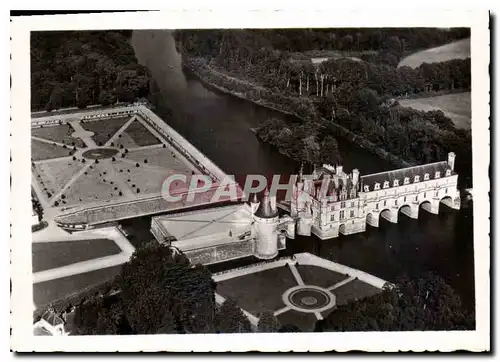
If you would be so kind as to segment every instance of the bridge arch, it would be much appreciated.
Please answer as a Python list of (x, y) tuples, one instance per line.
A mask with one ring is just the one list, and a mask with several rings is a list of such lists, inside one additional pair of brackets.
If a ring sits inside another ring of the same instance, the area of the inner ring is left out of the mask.
[(371, 226), (376, 227), (378, 227), (378, 217), (374, 216), (372, 213), (368, 213), (366, 216), (366, 223)]
[(339, 228), (339, 234), (345, 235), (345, 230), (346, 226), (344, 223), (340, 225)]
[(436, 203), (434, 200), (430, 200), (424, 199), (426, 200), (422, 200), (419, 204), (419, 213), (421, 208), (422, 209), (430, 213), (434, 214), (438, 214), (439, 208), (439, 202)]
[(397, 220), (398, 214), (396, 210), (385, 207), (387, 208), (382, 209), (379, 215), (379, 219), (381, 217), (392, 223), (397, 223)]
[(439, 203), (439, 207), (441, 207), (441, 204), (443, 204), (450, 208), (454, 209), (454, 205), (453, 198), (451, 196), (447, 195), (441, 198)]
[(419, 208), (418, 206), (405, 203), (400, 206), (398, 210), (398, 219), (399, 217), (399, 213), (400, 213), (408, 217), (413, 219), (417, 219), (418, 218)]

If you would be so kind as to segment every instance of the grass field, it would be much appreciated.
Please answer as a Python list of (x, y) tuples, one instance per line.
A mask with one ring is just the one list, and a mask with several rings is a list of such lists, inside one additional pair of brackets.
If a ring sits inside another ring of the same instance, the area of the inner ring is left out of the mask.
[(102, 120), (80, 122), (83, 128), (88, 131), (94, 132), (92, 138), (97, 145), (104, 145), (124, 124), (129, 121), (131, 117), (120, 117), (118, 118), (113, 118)]
[(64, 157), (70, 155), (70, 150), (59, 146), (40, 141), (32, 139), (31, 142), (31, 149), (32, 157), (33, 161), (37, 161), (50, 159)]
[(169, 148), (156, 147), (154, 148), (140, 149), (131, 151), (126, 155), (126, 159), (133, 160), (140, 163), (147, 159), (148, 161), (148, 165), (154, 166), (158, 166), (164, 168), (168, 170), (173, 170), (182, 173), (187, 174), (191, 174), (191, 169), (183, 160), (178, 157), (174, 156), (172, 152)]
[(158, 144), (162, 142), (156, 138), (139, 120), (134, 120), (127, 128), (124, 133), (128, 134), (138, 146), (146, 146)]
[(139, 194), (158, 193), (161, 191), (162, 185), (167, 176), (171, 174), (166, 169), (149, 167), (148, 164), (144, 164), (144, 162), (139, 162), (139, 167), (133, 164), (116, 159), (118, 161), (112, 162), (112, 166), (118, 173), (134, 193), (137, 193), (137, 189), (140, 190)]
[(298, 265), (297, 268), (305, 284), (319, 286), (324, 288), (328, 288), (341, 281), (349, 277), (343, 274), (337, 273), (333, 271), (327, 269), (312, 265)]
[(41, 307), (55, 301), (83, 291), (95, 285), (111, 279), (117, 275), (121, 271), (121, 266), (113, 266), (115, 267), (105, 268), (90, 272), (52, 280), (34, 284), (33, 287), (33, 296), (34, 302), (37, 307)]
[(88, 170), (86, 176), (85, 174), (80, 177), (69, 187), (65, 193), (66, 198), (64, 200), (67, 206), (80, 203), (102, 201), (120, 198), (119, 193), (120, 190), (115, 190), (116, 185), (110, 183), (111, 181), (102, 173), (105, 172), (107, 167), (102, 164), (106, 161), (101, 161), (101, 163), (92, 165), (93, 168)]
[(113, 240), (105, 239), (94, 239), (90, 240), (73, 240), (53, 242), (38, 242), (32, 244), (32, 268), (34, 273), (45, 270), (51, 269), (101, 257), (118, 254), (122, 251)]
[(41, 188), (47, 193), (45, 194), (48, 198), (47, 192), (49, 192), (53, 195), (60, 191), (64, 187), (74, 174), (78, 172), (84, 165), (80, 162), (68, 158), (66, 159), (35, 164), (36, 174), (41, 176), (36, 179), (40, 181)]
[(336, 298), (336, 304), (339, 305), (345, 304), (349, 301), (354, 300), (358, 300), (379, 293), (381, 290), (364, 282), (359, 280), (353, 280), (337, 288), (332, 291)]
[(84, 142), (80, 139), (71, 137), (71, 134), (73, 134), (74, 130), (69, 124), (46, 126), (42, 128), (31, 128), (31, 135), (37, 137), (65, 144), (69, 146), (74, 146), (82, 148), (86, 146)]
[(449, 117), (457, 128), (471, 129), (471, 92), (464, 92), (462, 93), (456, 93), (444, 95), (440, 95), (435, 97), (411, 99), (405, 99), (399, 100), (400, 105), (404, 107), (410, 107), (421, 111), (442, 110), (447, 117)]
[(297, 285), (297, 283), (292, 273), (288, 267), (279, 267), (272, 269), (263, 271), (219, 282), (217, 285), (217, 293), (226, 298), (231, 298), (235, 299), (241, 308), (257, 316), (261, 313), (267, 310), (277, 310), (285, 306), (281, 295), (287, 290)]
[(401, 60), (397, 67), (408, 66), (415, 69), (423, 63), (430, 63), (441, 62), (453, 59), (461, 59), (470, 58), (471, 54), (470, 45), (470, 38), (467, 38), (438, 47), (424, 50), (413, 54)]

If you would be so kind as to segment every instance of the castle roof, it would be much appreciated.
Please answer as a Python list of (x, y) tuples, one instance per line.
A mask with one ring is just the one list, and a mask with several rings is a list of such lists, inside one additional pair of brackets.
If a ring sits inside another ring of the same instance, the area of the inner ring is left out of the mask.
[(255, 216), (261, 218), (274, 218), (279, 215), (278, 214), (277, 210), (273, 209), (269, 198), (269, 194), (267, 190), (265, 191), (264, 197), (258, 208), (255, 213)]
[(435, 179), (436, 172), (440, 172), (440, 177), (444, 177), (446, 170), (450, 169), (450, 167), (446, 161), (441, 161), (439, 162), (422, 165), (384, 172), (363, 176), (360, 178), (364, 186), (369, 186), (369, 190), (373, 191), (376, 183), (380, 184), (382, 188), (385, 181), (389, 181), (389, 187), (393, 187), (395, 179), (399, 180), (401, 186), (403, 184), (404, 180), (407, 176), (413, 184), (415, 176), (419, 176), (419, 181), (424, 181), (424, 175), (429, 174), (429, 180)]
[(56, 314), (51, 310), (47, 310), (42, 316), (41, 318), (51, 325), (54, 326), (61, 325), (59, 324), (64, 324), (64, 321)]

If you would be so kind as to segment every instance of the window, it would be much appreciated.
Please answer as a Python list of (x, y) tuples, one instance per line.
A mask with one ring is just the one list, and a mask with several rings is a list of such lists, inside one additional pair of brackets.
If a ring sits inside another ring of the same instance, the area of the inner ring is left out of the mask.
[(440, 178), (440, 171), (436, 171), (435, 174), (435, 178)]
[(415, 201), (418, 201), (418, 196), (419, 195), (415, 196)]
[(332, 211), (334, 211), (335, 207), (335, 205), (332, 205), (330, 209)]
[(345, 208), (345, 201), (344, 201), (342, 202), (341, 203), (341, 208)]
[(377, 202), (376, 205), (375, 204), (377, 211), (379, 207), (379, 204)]
[(350, 217), (353, 218), (354, 216), (354, 212), (352, 209), (350, 212)]
[(354, 207), (355, 205), (355, 203), (353, 202), (351, 202), (351, 207)]
[(449, 169), (447, 170), (446, 171), (446, 176), (450, 176), (451, 174), (451, 170)]
[(430, 174), (426, 173), (424, 175), (424, 181), (427, 180), (429, 180), (429, 175)]
[(399, 186), (399, 180), (397, 179), (395, 179), (393, 183), (394, 188), (395, 187)]
[(380, 184), (379, 183), (375, 183), (374, 190), (379, 190), (380, 188)]
[(330, 218), (330, 221), (335, 221), (335, 216), (333, 213)]
[(389, 186), (389, 182), (387, 181), (385, 181), (383, 185), (383, 188), (388, 188)]
[(406, 184), (404, 185), (409, 184), (410, 180), (409, 181), (409, 177), (405, 177), (404, 180), (404, 184)]
[(365, 192), (369, 192), (369, 186), (368, 185), (364, 185), (364, 190)]
[(384, 200), (384, 208), (386, 206), (387, 202), (388, 201)]
[(394, 203), (397, 207), (398, 204), (398, 200), (396, 199)]
[(448, 188), (445, 189), (445, 194), (449, 193), (448, 192)]
[(407, 198), (408, 197), (404, 196), (404, 202), (406, 202)]
[(438, 196), (439, 192), (440, 191), (436, 191), (435, 194), (436, 198)]
[(424, 192), (424, 198), (426, 198), (426, 192)]
[(340, 211), (340, 220), (343, 220), (344, 218), (344, 210)]

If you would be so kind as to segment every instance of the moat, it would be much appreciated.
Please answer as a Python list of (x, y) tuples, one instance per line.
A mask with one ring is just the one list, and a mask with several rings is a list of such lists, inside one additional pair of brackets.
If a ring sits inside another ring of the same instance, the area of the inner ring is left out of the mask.
[[(170, 31), (155, 30), (151, 31), (134, 31), (131, 41), (139, 62), (149, 68), (158, 86), (154, 93), (155, 112), (213, 161), (226, 173), (238, 176), (254, 173), (266, 175), (295, 173), (298, 167), (294, 162), (279, 153), (271, 146), (261, 143), (250, 129), (269, 117), (287, 118), (285, 116), (234, 97), (208, 89), (194, 77), (182, 72), (180, 55), (176, 51), (174, 42)], [(366, 233), (340, 237), (324, 241), (317, 238), (301, 236), (287, 242), (286, 254), (308, 252), (354, 268), (360, 269), (390, 281), (405, 274), (412, 276), (427, 272), (433, 272), (445, 278), (459, 294), (466, 307), (472, 309), (474, 305), (474, 264), (472, 207), (455, 211), (443, 207), (437, 216), (423, 211), (417, 221), (401, 215), (397, 225), (382, 220), (379, 228), (367, 227)], [(338, 139), (343, 165), (346, 170), (359, 169), (362, 175), (391, 169), (395, 167), (351, 143)], [(235, 265), (249, 262), (249, 259), (230, 263)]]

